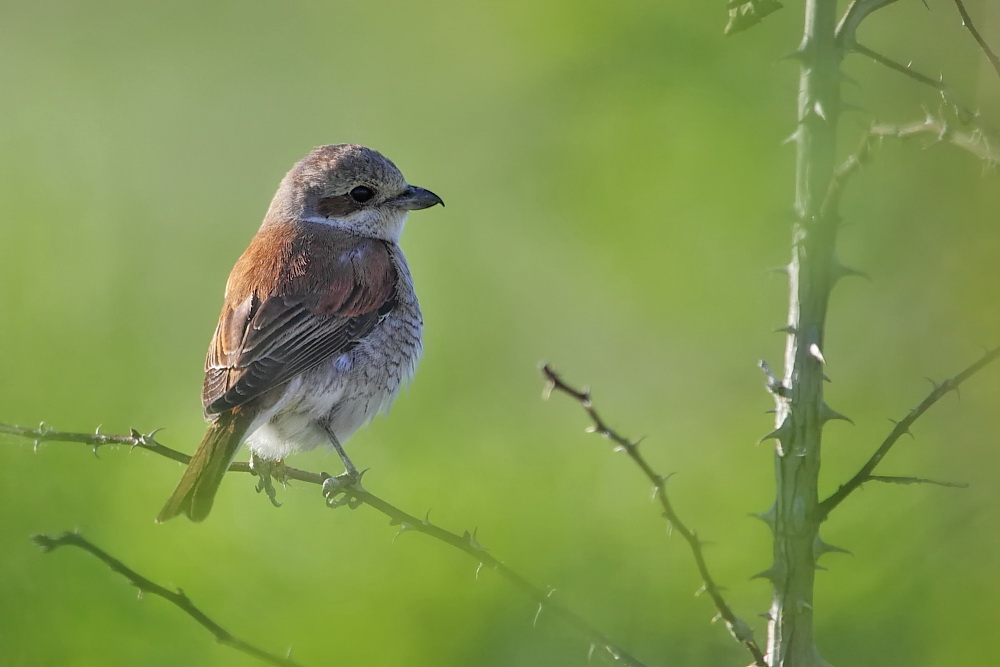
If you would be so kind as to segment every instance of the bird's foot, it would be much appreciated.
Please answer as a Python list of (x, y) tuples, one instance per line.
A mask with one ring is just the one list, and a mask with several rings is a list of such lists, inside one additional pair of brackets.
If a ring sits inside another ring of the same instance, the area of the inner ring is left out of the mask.
[(359, 471), (353, 469), (336, 476), (326, 476), (322, 486), (322, 491), (328, 507), (334, 508), (346, 505), (352, 509), (356, 509), (363, 503), (362, 499), (352, 493), (352, 491), (364, 491), (361, 481), (365, 471)]
[(264, 491), (273, 506), (280, 507), (281, 503), (276, 500), (277, 492), (272, 480), (276, 481), (284, 486), (287, 480), (287, 468), (283, 460), (271, 461), (259, 457), (255, 454), (251, 454), (250, 467), (252, 471), (259, 479), (255, 490), (259, 493)]

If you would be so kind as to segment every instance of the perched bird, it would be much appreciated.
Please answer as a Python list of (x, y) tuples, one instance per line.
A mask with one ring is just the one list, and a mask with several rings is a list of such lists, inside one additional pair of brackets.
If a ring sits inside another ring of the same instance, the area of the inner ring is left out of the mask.
[(358, 145), (343, 144), (318, 147), (296, 164), (283, 179), (259, 230), (230, 273), (221, 315), (207, 354), (202, 398), (205, 416), (211, 424), (176, 488), (157, 517), (158, 523), (183, 513), (198, 522), (208, 515), (220, 483), (242, 442), (247, 444), (258, 467), (321, 444), (332, 444), (344, 462), (345, 473), (337, 478), (350, 485), (360, 478), (342, 445), (358, 429), (391, 404), (403, 384), (412, 377), (421, 351), (422, 317), (408, 266), (398, 243), (408, 212), (444, 203), (434, 192), (408, 184), (396, 166), (377, 151)]

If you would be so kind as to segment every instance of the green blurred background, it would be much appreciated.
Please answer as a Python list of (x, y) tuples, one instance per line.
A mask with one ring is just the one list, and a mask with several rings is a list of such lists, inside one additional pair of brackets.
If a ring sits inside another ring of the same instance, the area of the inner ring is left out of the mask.
[[(770, 268), (787, 262), (794, 150), (780, 143), (793, 129), (797, 68), (778, 59), (799, 41), (802, 8), (795, 2), (747, 34), (724, 38), (725, 3), (627, 2), (34, 2), (6, 0), (0, 14), (0, 421), (83, 431), (163, 428), (162, 442), (190, 453), (204, 432), (199, 397), (203, 358), (229, 270), (257, 227), (279, 180), (292, 163), (318, 143), (361, 142), (388, 154), (412, 182), (435, 190), (449, 206), (413, 215), (403, 240), (426, 315), (426, 352), (415, 382), (392, 411), (348, 444), (372, 492), (458, 532), (476, 527), (485, 547), (651, 664), (743, 665), (749, 658), (712, 619), (685, 543), (668, 535), (637, 469), (583, 429), (586, 419), (564, 396), (542, 403), (538, 362), (551, 361), (571, 382), (591, 385), (603, 415), (627, 434), (647, 436), (644, 451), (669, 482), (677, 510), (711, 543), (707, 555), (734, 608), (763, 635), (768, 586), (748, 578), (769, 565), (768, 533), (746, 514), (767, 509), (773, 494), (771, 448), (754, 442), (771, 428), (759, 357), (780, 367), (787, 286)], [(0, 665), (245, 665), (254, 661), (224, 647), (162, 599), (137, 597), (123, 579), (79, 550), (41, 555), (28, 536), (76, 528), (143, 574), (183, 590), (232, 633), (311, 665), (584, 665), (589, 644), (549, 614), (533, 626), (534, 604), (464, 555), (415, 533), (401, 536), (371, 509), (327, 511), (315, 486), (291, 485), (275, 510), (245, 476), (227, 479), (208, 522), (152, 521), (182, 467), (143, 451), (45, 444), (3, 439), (0, 459)], [(840, 255), (873, 279), (845, 281), (833, 297), (827, 350), (830, 404), (856, 421), (828, 427), (823, 482), (828, 491), (853, 472), (898, 418), (930, 389), (923, 376), (945, 378), (1000, 341), (1000, 190), (997, 172), (948, 146), (887, 141), (847, 195)], [(988, 369), (926, 416), (880, 471), (970, 482), (971, 488), (867, 487), (836, 511), (823, 535), (856, 556), (830, 555), (816, 585), (817, 637), (822, 655), (837, 665), (951, 665), (995, 662), (994, 625), (1000, 614), (999, 367)], [(862, 41), (949, 83), (992, 124), (1000, 126), (1000, 83), (945, 0), (897, 3), (863, 26)], [(942, 107), (933, 91), (853, 55), (845, 97), (867, 110), (842, 118), (845, 155), (870, 120), (905, 122)], [(985, 1), (968, 3), (984, 34), (1000, 45), (1000, 12)], [(299, 468), (337, 472), (337, 457), (318, 451), (293, 459)]]

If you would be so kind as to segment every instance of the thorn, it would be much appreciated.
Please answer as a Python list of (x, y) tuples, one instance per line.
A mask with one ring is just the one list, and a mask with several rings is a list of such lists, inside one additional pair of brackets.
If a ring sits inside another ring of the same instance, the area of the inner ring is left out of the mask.
[(704, 583), (694, 592), (694, 597), (699, 597), (708, 590)]
[(789, 275), (790, 271), (788, 265), (782, 265), (784, 266), (773, 267), (767, 270), (770, 273), (785, 275)]
[[(911, 439), (916, 440), (909, 428), (907, 428), (900, 434), (910, 435)], [(893, 423), (896, 427), (900, 427), (901, 422), (891, 418), (888, 420)]]
[(826, 115), (824, 108), (821, 102), (818, 100), (814, 102), (812, 109), (815, 114), (820, 118), (825, 121), (829, 120)]
[(788, 60), (800, 62), (804, 62), (806, 57), (806, 50), (801, 47), (793, 51), (783, 55), (778, 58), (779, 62)]
[(49, 427), (45, 421), (41, 421), (37, 430), (40, 434), (44, 435), (49, 432)]
[(761, 520), (773, 531), (776, 523), (776, 506), (772, 505), (767, 511), (760, 513), (750, 513), (748, 516)]
[(423, 520), (423, 525), (427, 526), (430, 525), (429, 516), (431, 510), (429, 509), (428, 509)]
[(814, 559), (818, 560), (823, 555), (827, 553), (841, 553), (853, 556), (854, 554), (850, 551), (844, 548), (840, 547), (824, 542), (818, 534), (817, 534), (814, 540)]
[(818, 571), (826, 571), (829, 569), (824, 566), (818, 564), (814, 564), (814, 569)]
[(411, 529), (409, 525), (403, 522), (399, 524), (400, 528), (399, 529), (392, 539), (392, 543), (394, 544), (399, 536)]
[(855, 424), (852, 419), (834, 410), (824, 401), (820, 404), (819, 417), (824, 423), (833, 420), (838, 420), (845, 421), (853, 425)]
[(156, 443), (155, 438), (156, 434), (165, 430), (164, 427), (159, 427), (154, 429), (148, 434), (143, 437), (142, 445), (148, 445), (147, 441), (150, 443)]
[(480, 561), (475, 571), (475, 578), (478, 582), (479, 576), (479, 575), (483, 567), (483, 562)]
[(33, 442), (33, 451), (34, 453), (38, 453), (41, 444), (41, 440), (37, 439), (36, 438)]
[(795, 131), (787, 137), (782, 140), (779, 144), (782, 146), (790, 144), (795, 143), (799, 140), (800, 132), (801, 134), (800, 128), (797, 127)]
[(593, 655), (596, 647), (594, 643), (591, 643), (588, 651), (587, 658), (588, 664), (592, 662)]
[(758, 579), (765, 579), (775, 583), (778, 580), (779, 576), (778, 570), (776, 565), (771, 565), (773, 566), (750, 577), (751, 580)]
[(838, 281), (843, 278), (852, 276), (856, 277), (860, 277), (865, 279), (871, 281), (870, 275), (862, 271), (849, 267), (834, 259), (830, 267), (830, 273), (832, 278), (832, 282), (836, 283)]
[(779, 426), (759, 439), (757, 443), (758, 445), (770, 439), (774, 439), (780, 441), (787, 436), (791, 428), (790, 420), (787, 416)]
[(808, 348), (810, 355), (817, 359), (822, 365), (826, 365), (826, 361), (817, 343), (811, 343)]
[(477, 534), (478, 528), (475, 528), (471, 534), (467, 529), (463, 534), (463, 538), (469, 546), (477, 550), (486, 551), (477, 541)]
[(542, 390), (541, 399), (544, 401), (550, 400), (549, 399), (556, 388), (556, 384), (553, 380), (549, 379), (544, 385)]
[(789, 324), (782, 327), (773, 329), (772, 332), (775, 333), (783, 333), (793, 335), (797, 334), (797, 328), (794, 326)]
[(537, 627), (538, 620), (543, 608), (543, 604), (540, 602), (537, 609), (533, 619), (532, 626)]

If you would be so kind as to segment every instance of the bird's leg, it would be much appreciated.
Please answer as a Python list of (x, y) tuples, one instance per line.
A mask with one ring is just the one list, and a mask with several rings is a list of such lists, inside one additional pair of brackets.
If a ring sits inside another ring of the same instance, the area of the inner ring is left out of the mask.
[(340, 457), (345, 467), (345, 472), (334, 477), (327, 477), (323, 482), (322, 491), (327, 500), (328, 506), (332, 508), (347, 505), (353, 509), (361, 505), (360, 499), (353, 497), (347, 493), (347, 489), (352, 488), (361, 489), (360, 482), (362, 475), (350, 460), (329, 423), (322, 425), (330, 440), (332, 445)]
[(272, 477), (280, 483), (284, 485), (287, 478), (286, 467), (282, 460), (272, 461), (261, 458), (255, 453), (251, 452), (250, 467), (254, 474), (258, 476), (259, 480), (256, 486), (256, 492), (264, 491), (272, 504), (276, 507), (282, 506), (276, 499), (276, 490), (272, 481)]

